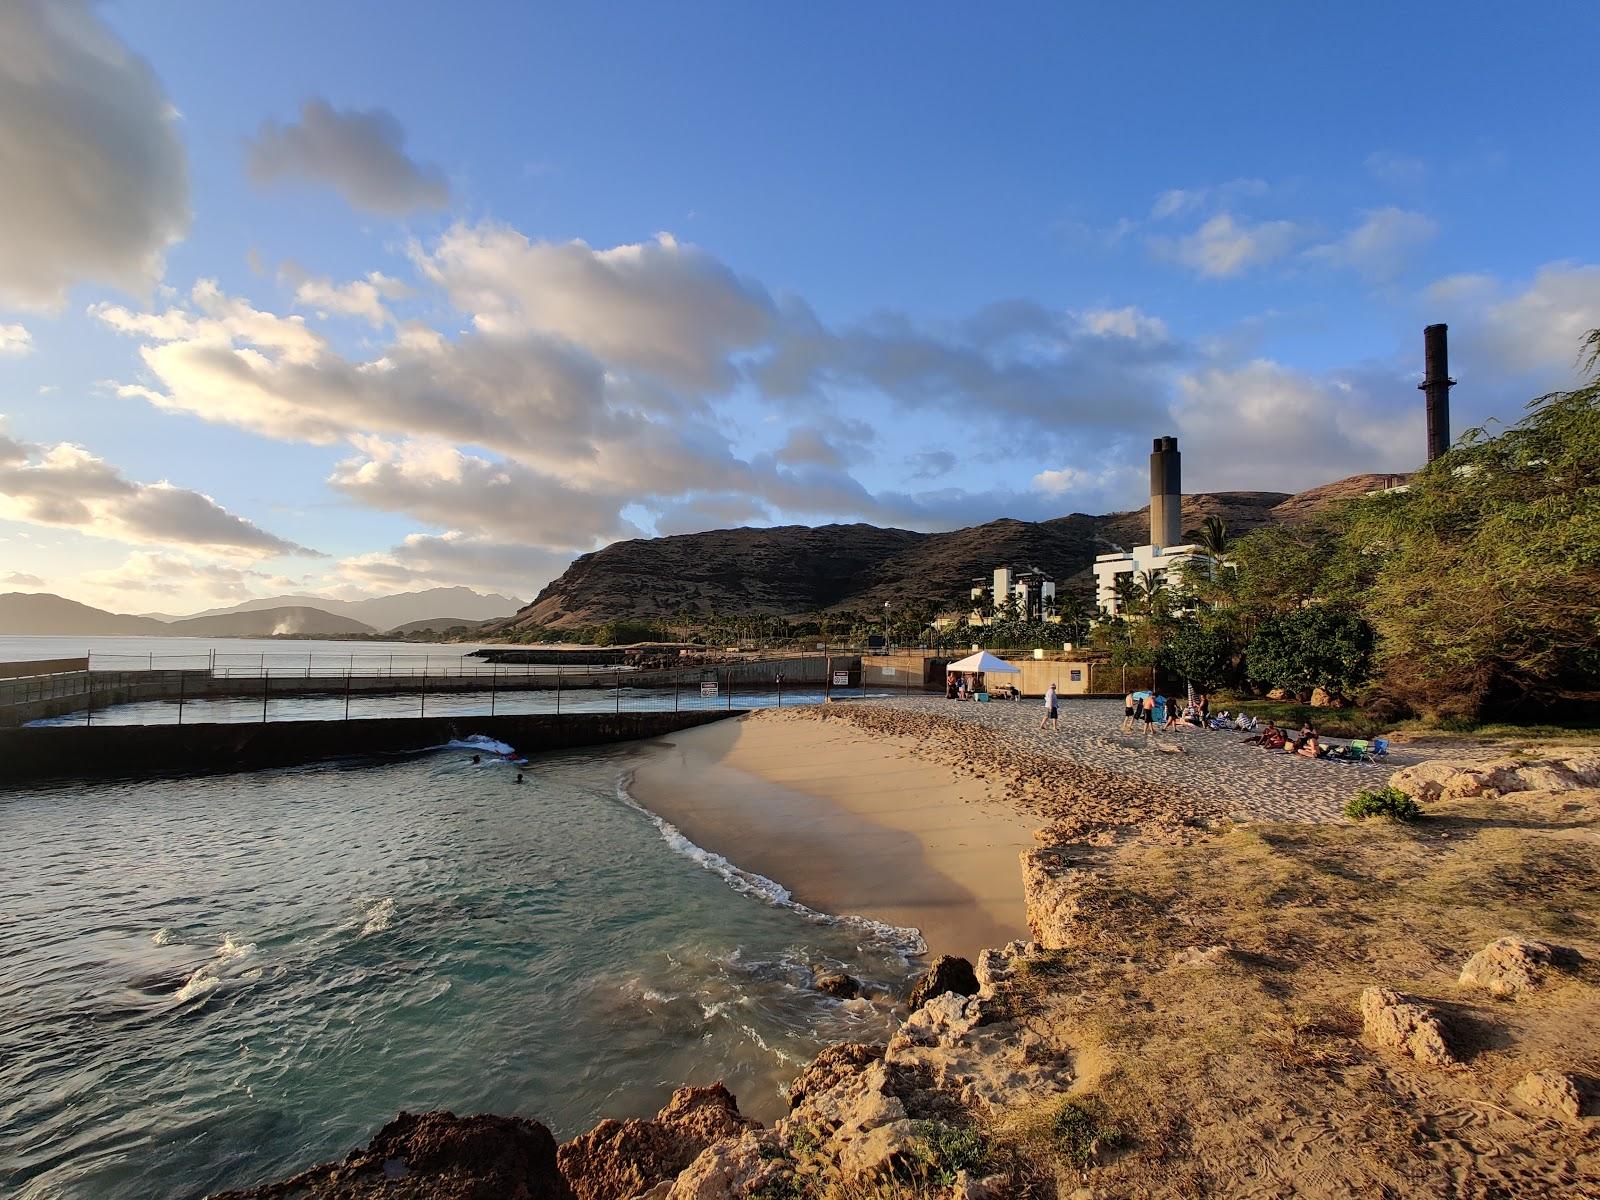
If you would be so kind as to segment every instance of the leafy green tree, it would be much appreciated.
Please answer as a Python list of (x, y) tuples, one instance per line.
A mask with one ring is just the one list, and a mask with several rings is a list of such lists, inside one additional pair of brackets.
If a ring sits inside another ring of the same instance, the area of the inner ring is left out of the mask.
[(1232, 676), (1236, 648), (1226, 624), (1215, 621), (1192, 619), (1179, 623), (1168, 636), (1160, 652), (1161, 666), (1192, 683), (1202, 691), (1213, 691), (1229, 682)]
[(1225, 560), (1231, 545), (1231, 541), (1225, 521), (1219, 516), (1211, 515), (1206, 517), (1199, 530), (1190, 538), (1206, 555), (1220, 563)]
[(1381, 659), (1385, 689), (1426, 714), (1477, 719), (1492, 712), (1538, 712), (1556, 705), (1600, 701), (1600, 380), (1600, 329), (1586, 338), (1586, 386), (1537, 398), (1522, 422), (1492, 438), (1484, 428), (1470, 431), (1446, 454), (1414, 477), (1407, 492), (1364, 498), (1341, 515), (1342, 536), (1373, 565), (1364, 604), (1382, 639)]
[(1245, 650), (1246, 671), (1251, 682), (1300, 694), (1320, 687), (1336, 698), (1352, 696), (1370, 678), (1375, 641), (1373, 626), (1357, 613), (1340, 605), (1316, 604), (1266, 619), (1256, 631)]

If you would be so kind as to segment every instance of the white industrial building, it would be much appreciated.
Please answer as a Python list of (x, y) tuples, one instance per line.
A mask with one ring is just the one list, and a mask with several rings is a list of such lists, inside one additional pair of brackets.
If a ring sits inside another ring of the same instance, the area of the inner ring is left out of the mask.
[(987, 593), (991, 596), (994, 615), (1003, 612), (1011, 601), (1020, 620), (1037, 621), (1049, 619), (1054, 607), (1056, 585), (1053, 579), (1034, 567), (1020, 570), (1010, 565), (994, 569), (992, 581), (981, 578), (974, 580), (970, 597), (975, 603), (968, 624), (983, 625), (994, 618), (984, 615), (978, 605)]
[(1151, 458), (1151, 501), (1150, 505), (1151, 543), (1128, 550), (1098, 555), (1092, 567), (1096, 578), (1096, 599), (1099, 610), (1108, 615), (1117, 615), (1119, 610), (1118, 578), (1128, 576), (1137, 578), (1148, 570), (1171, 582), (1175, 568), (1186, 561), (1206, 558), (1199, 546), (1181, 542), (1181, 458), (1175, 437), (1155, 438)]

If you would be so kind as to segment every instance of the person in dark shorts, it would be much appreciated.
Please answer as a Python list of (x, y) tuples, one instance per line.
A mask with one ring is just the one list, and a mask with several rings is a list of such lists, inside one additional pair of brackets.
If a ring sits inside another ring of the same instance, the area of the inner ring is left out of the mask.
[(1041, 719), (1040, 728), (1044, 728), (1048, 723), (1059, 729), (1057, 690), (1053, 681), (1048, 685), (1044, 700), (1045, 708), (1045, 716)]

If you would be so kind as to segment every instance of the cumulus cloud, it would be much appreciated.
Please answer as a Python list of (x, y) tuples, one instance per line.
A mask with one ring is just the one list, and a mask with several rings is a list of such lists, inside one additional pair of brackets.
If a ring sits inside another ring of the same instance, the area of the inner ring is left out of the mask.
[(1352, 371), (1310, 375), (1264, 358), (1239, 365), (1211, 365), (1183, 374), (1178, 381), (1172, 412), (1185, 461), (1185, 487), (1192, 491), (1238, 488), (1295, 492), (1316, 483), (1364, 472), (1405, 472), (1416, 468), (1424, 457), (1423, 407), (1416, 400), (1414, 378), (1377, 371)]
[(1600, 327), (1600, 264), (1562, 263), (1545, 264), (1521, 290), (1511, 289), (1489, 275), (1460, 275), (1441, 280), (1427, 289), (1431, 310), (1452, 323), (1452, 355), (1467, 368), (1457, 373), (1468, 381), (1474, 364), (1498, 377), (1513, 376), (1518, 384), (1538, 391), (1573, 386), (1580, 344), (1589, 331)]
[(1266, 221), (1253, 224), (1238, 220), (1226, 211), (1209, 218), (1193, 233), (1174, 239), (1158, 239), (1154, 244), (1157, 250), (1207, 278), (1229, 278), (1282, 259), (1305, 239), (1305, 231), (1300, 225), (1286, 220)]
[(113, 592), (129, 590), (167, 595), (189, 595), (199, 593), (213, 599), (236, 600), (252, 596), (256, 583), (273, 580), (271, 576), (249, 568), (214, 562), (200, 561), (158, 551), (142, 551), (131, 554), (118, 567), (86, 573), (83, 578), (86, 583)]
[(336, 189), (353, 208), (381, 214), (400, 215), (419, 209), (440, 209), (449, 205), (450, 191), (442, 171), (435, 165), (419, 163), (405, 153), (405, 133), (397, 119), (385, 110), (336, 110), (324, 99), (314, 97), (303, 103), (299, 123), (280, 124), (269, 118), (247, 146), (247, 168), (252, 179), (260, 184), (292, 179), (324, 184)]
[(0, 516), (35, 524), (71, 528), (96, 536), (137, 543), (188, 545), (213, 551), (260, 557), (282, 554), (316, 554), (270, 533), (228, 511), (206, 495), (163, 481), (149, 485), (128, 479), (120, 470), (79, 446), (63, 442), (50, 447), (30, 445), (0, 433)]
[(742, 279), (708, 252), (664, 234), (649, 242), (596, 249), (581, 241), (559, 243), (532, 241), (508, 226), (487, 223), (452, 227), (430, 253), (417, 252), (420, 266), (485, 333), (506, 336), (533, 334), (562, 339), (617, 367), (647, 371), (676, 386), (721, 390), (734, 381), (728, 355), (761, 344), (772, 328), (775, 314), (772, 300), (760, 285)]
[(565, 570), (574, 556), (519, 542), (497, 540), (454, 530), (441, 534), (413, 533), (392, 549), (340, 560), (336, 573), (354, 587), (366, 590), (462, 585), (505, 589), (513, 594), (524, 594), (529, 587), (539, 587)]
[(318, 310), (321, 315), (332, 312), (363, 319), (375, 328), (392, 323), (394, 319), (384, 302), (401, 299), (411, 294), (411, 289), (400, 281), (375, 270), (362, 279), (335, 285), (328, 277), (299, 277), (294, 295), (295, 305)]
[(658, 534), (668, 536), (714, 529), (767, 524), (772, 518), (772, 512), (757, 499), (738, 493), (718, 493), (691, 497), (683, 502), (664, 506), (656, 513), (655, 526)]
[(429, 523), (480, 530), (499, 537), (573, 551), (592, 549), (596, 541), (639, 535), (639, 530), (618, 515), (630, 497), (619, 491), (587, 492), (515, 462), (488, 460), (441, 442), (388, 442), (374, 438), (359, 438), (362, 455), (337, 463), (329, 482), (337, 490), (371, 508), (408, 513)]
[(176, 130), (177, 116), (152, 69), (121, 42), (86, 0), (9, 0), (0, 11), (0, 177), (0, 298), (26, 308), (56, 308), (73, 284), (87, 279), (141, 293), (160, 277), (165, 249), (185, 234), (189, 223), (186, 158)]
[(752, 378), (770, 398), (796, 400), (859, 389), (878, 392), (902, 407), (941, 409), (974, 421), (1050, 430), (1123, 426), (1155, 413), (1158, 403), (1155, 378), (1185, 353), (1160, 324), (1131, 309), (1082, 315), (1053, 312), (1028, 301), (992, 305), (956, 326), (930, 329), (897, 312), (882, 312), (859, 324), (837, 330), (827, 327), (804, 305), (791, 301), (772, 353), (752, 368)]
[(31, 333), (21, 324), (12, 323), (8, 324), (0, 324), (0, 357), (19, 357), (30, 353), (33, 348)]
[(1390, 278), (1404, 268), (1412, 251), (1429, 241), (1438, 233), (1438, 225), (1424, 214), (1390, 206), (1364, 212), (1359, 223), (1338, 240), (1312, 247), (1306, 251), (1306, 257), (1342, 267), (1347, 267), (1373, 278)]

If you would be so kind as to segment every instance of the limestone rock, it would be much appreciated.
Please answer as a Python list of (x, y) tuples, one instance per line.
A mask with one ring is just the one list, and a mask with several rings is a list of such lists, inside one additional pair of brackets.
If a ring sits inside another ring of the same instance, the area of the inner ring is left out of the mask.
[(550, 1131), (536, 1120), (490, 1115), (459, 1117), (443, 1110), (420, 1114), (402, 1113), (382, 1129), (364, 1150), (355, 1151), (340, 1163), (323, 1164), (276, 1183), (218, 1195), (214, 1200), (494, 1200), (503, 1197), (521, 1200), (572, 1200), (573, 1194), (558, 1167), (556, 1145)]
[(1585, 1114), (1585, 1090), (1573, 1075), (1552, 1070), (1542, 1070), (1529, 1073), (1513, 1088), (1513, 1095), (1525, 1105), (1543, 1113), (1570, 1121), (1580, 1121)]
[(558, 1163), (579, 1200), (613, 1200), (640, 1195), (659, 1182), (672, 1180), (712, 1143), (740, 1135), (750, 1123), (739, 1114), (734, 1097), (720, 1083), (705, 1088), (679, 1088), (654, 1120), (603, 1121), (589, 1132), (558, 1147)]
[(1390, 779), (1392, 785), (1421, 803), (1442, 798), (1469, 797), (1531, 791), (1568, 791), (1600, 785), (1600, 754), (1577, 754), (1543, 759), (1506, 758), (1489, 762), (1456, 762), (1437, 760), (1402, 769)]
[(819, 972), (814, 976), (813, 986), (821, 993), (841, 999), (853, 999), (860, 994), (860, 983), (850, 975), (840, 972)]
[(790, 1086), (789, 1099), (791, 1110), (798, 1109), (808, 1097), (828, 1091), (845, 1079), (860, 1073), (873, 1063), (882, 1059), (885, 1052), (884, 1044), (842, 1043), (824, 1048)]
[(1360, 1007), (1367, 1035), (1380, 1045), (1400, 1050), (1426, 1066), (1454, 1066), (1458, 1061), (1449, 1047), (1443, 1025), (1433, 1011), (1421, 1004), (1407, 999), (1392, 989), (1374, 986), (1362, 990)]
[(1499, 938), (1471, 956), (1465, 965), (1458, 979), (1459, 986), (1482, 988), (1494, 996), (1503, 998), (1537, 988), (1542, 980), (1542, 968), (1571, 953), (1563, 949), (1513, 936)]
[(1318, 686), (1312, 690), (1308, 703), (1313, 707), (1333, 707), (1336, 702), (1332, 696), (1325, 688)]
[(948, 1193), (950, 1200), (1010, 1200), (1010, 1181), (1005, 1175), (996, 1174), (974, 1179), (966, 1170), (959, 1171)]
[(1097, 892), (1097, 876), (1088, 866), (1089, 852), (1060, 847), (1022, 851), (1023, 884), (1027, 918), (1031, 934), (1044, 949), (1062, 949), (1072, 946), (1078, 939), (1089, 910), (1085, 902)]
[(945, 991), (913, 1011), (889, 1042), (888, 1052), (891, 1056), (907, 1046), (948, 1044), (963, 1037), (982, 1021), (981, 1001), (977, 996), (968, 997)]
[(908, 1001), (910, 1009), (914, 1012), (931, 999), (948, 992), (953, 992), (963, 996), (973, 996), (979, 991), (979, 983), (972, 965), (967, 959), (949, 955), (941, 955), (912, 989)]
[(742, 1200), (779, 1181), (790, 1167), (784, 1159), (780, 1139), (771, 1131), (747, 1130), (737, 1137), (719, 1140), (704, 1150), (678, 1176), (663, 1195), (666, 1200)]
[(896, 1162), (910, 1155), (917, 1143), (916, 1124), (906, 1118), (875, 1127), (859, 1136), (846, 1141), (839, 1149), (839, 1164), (841, 1172), (847, 1179), (869, 1177), (888, 1173)]

